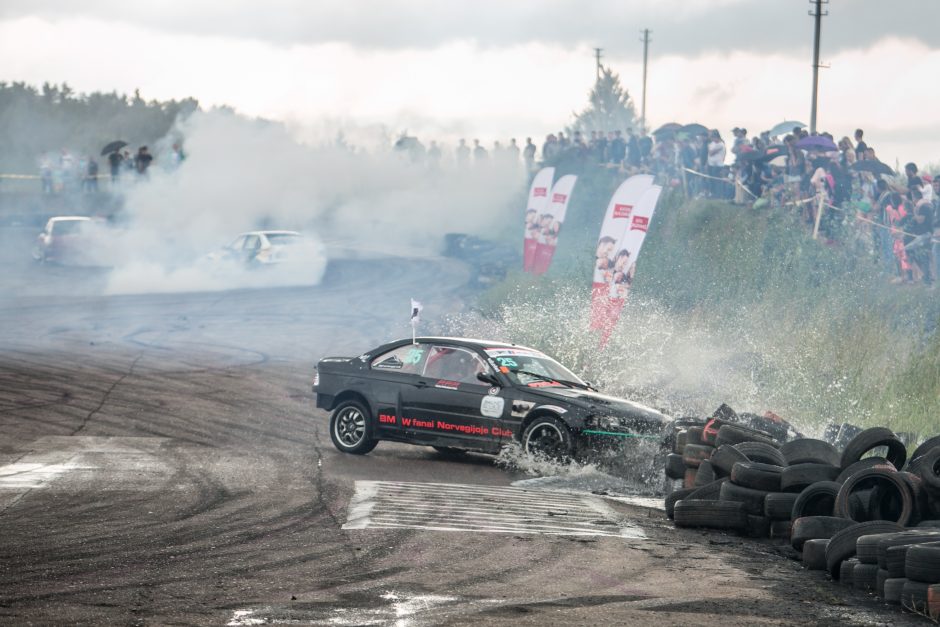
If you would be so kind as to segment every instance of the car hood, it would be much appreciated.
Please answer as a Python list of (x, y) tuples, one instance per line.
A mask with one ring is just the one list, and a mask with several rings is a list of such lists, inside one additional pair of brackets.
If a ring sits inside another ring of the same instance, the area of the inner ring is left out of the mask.
[(526, 388), (531, 394), (555, 401), (563, 401), (574, 404), (599, 415), (613, 415), (644, 419), (653, 422), (667, 423), (671, 419), (660, 412), (640, 403), (583, 389), (562, 387), (547, 387), (534, 389)]

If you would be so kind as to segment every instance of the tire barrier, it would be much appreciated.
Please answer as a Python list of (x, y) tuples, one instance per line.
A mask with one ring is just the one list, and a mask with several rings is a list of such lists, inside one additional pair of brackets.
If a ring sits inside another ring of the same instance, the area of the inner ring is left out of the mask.
[(889, 429), (882, 427), (874, 427), (863, 431), (854, 437), (846, 446), (841, 457), (841, 467), (844, 469), (862, 459), (865, 454), (879, 447), (887, 447), (885, 458), (897, 468), (903, 468), (907, 455), (905, 446), (897, 436)]
[(665, 498), (666, 511), (677, 527), (701, 528), (788, 543), (802, 559), (807, 571), (825, 571), (831, 578), (860, 591), (875, 594), (885, 602), (940, 620), (940, 435), (920, 443), (909, 457), (903, 440), (886, 428), (859, 429), (845, 424), (837, 430), (844, 447), (840, 449), (827, 441), (803, 437), (781, 442), (763, 430), (763, 423), (734, 424), (734, 416), (723, 416), (676, 433), (672, 453), (665, 458), (668, 479), (684, 478), (687, 488), (673, 491)]

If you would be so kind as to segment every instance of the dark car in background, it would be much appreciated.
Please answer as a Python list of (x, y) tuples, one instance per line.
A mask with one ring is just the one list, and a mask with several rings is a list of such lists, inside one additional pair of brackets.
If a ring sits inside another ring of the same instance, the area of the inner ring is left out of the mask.
[(429, 446), (445, 453), (467, 450), (494, 453), (516, 441), (526, 452), (555, 459), (569, 458), (595, 445), (597, 440), (662, 442), (671, 428), (671, 420), (656, 410), (631, 401), (601, 394), (558, 362), (535, 349), (506, 343), (462, 338), (424, 337), (387, 343), (356, 357), (327, 357), (318, 362), (313, 386), (317, 407), (330, 411), (330, 437), (338, 450), (355, 454), (367, 454), (382, 440)]

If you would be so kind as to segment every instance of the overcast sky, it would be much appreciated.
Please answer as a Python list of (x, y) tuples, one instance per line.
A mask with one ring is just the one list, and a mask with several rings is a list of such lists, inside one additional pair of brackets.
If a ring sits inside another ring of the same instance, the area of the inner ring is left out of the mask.
[[(604, 47), (604, 62), (618, 72), (640, 108), (642, 51), (639, 29), (652, 29), (647, 114), (652, 127), (668, 121), (699, 122), (726, 131), (740, 124), (755, 133), (785, 119), (809, 120), (813, 24), (807, 0), (622, 0), (616, 1), (502, 0), (451, 1), (283, 0), (253, 1), (3, 0), (0, 4), (0, 80), (67, 82), (80, 91), (141, 89), (145, 98), (197, 97), (204, 105), (228, 104), (245, 113), (293, 121), (319, 129), (376, 125), (451, 142), (461, 136), (495, 139), (540, 137), (569, 123), (572, 111), (583, 107), (594, 76), (592, 47)], [(822, 61), (832, 67), (821, 71), (819, 127), (841, 137), (861, 126), (883, 160), (939, 161), (934, 146), (940, 124), (936, 71), (940, 66), (940, 2), (936, 0), (832, 0), (823, 22)]]

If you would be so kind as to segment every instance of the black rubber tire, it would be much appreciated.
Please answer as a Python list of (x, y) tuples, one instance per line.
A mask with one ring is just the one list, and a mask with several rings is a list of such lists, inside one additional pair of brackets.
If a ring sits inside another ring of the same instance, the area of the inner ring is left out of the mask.
[(839, 567), (842, 561), (855, 555), (857, 539), (865, 535), (896, 532), (904, 530), (901, 526), (887, 521), (869, 521), (850, 525), (832, 536), (826, 552), (827, 570), (834, 579), (839, 577)]
[(923, 615), (927, 615), (928, 593), (930, 584), (909, 580), (903, 586), (900, 601), (900, 605), (906, 609)]
[(936, 435), (931, 438), (928, 438), (922, 442), (920, 444), (908, 458), (908, 464), (912, 463), (923, 455), (926, 455), (929, 450), (940, 447), (940, 435)]
[(701, 462), (710, 458), (714, 448), (710, 446), (702, 444), (690, 444), (686, 445), (683, 454), (683, 459), (687, 467), (693, 468), (697, 468)]
[(918, 523), (917, 528), (940, 528), (940, 520), (932, 519), (930, 520), (923, 520)]
[(889, 539), (896, 535), (896, 533), (888, 533), (884, 534), (873, 534), (859, 538), (856, 547), (856, 557), (861, 563), (878, 565), (878, 545), (880, 541)]
[(757, 490), (740, 486), (729, 481), (721, 485), (720, 494), (720, 500), (725, 501), (738, 502), (743, 503), (748, 514), (759, 516), (763, 514), (764, 506), (763, 501), (768, 493), (767, 491)]
[(366, 454), (373, 450), (378, 442), (373, 436), (373, 420), (368, 409), (360, 402), (356, 400), (345, 400), (335, 407), (330, 418), (329, 429), (332, 442), (337, 450), (346, 453), (360, 455)]
[(925, 488), (924, 482), (920, 476), (910, 472), (902, 471), (898, 473), (907, 485), (911, 492), (913, 504), (913, 511), (911, 519), (907, 526), (914, 526), (923, 519), (931, 517), (929, 493)]
[(743, 453), (748, 457), (749, 461), (780, 466), (786, 466), (785, 460), (778, 450), (772, 446), (762, 442), (743, 442), (733, 446), (739, 451)]
[(574, 439), (568, 427), (561, 421), (553, 416), (544, 415), (536, 418), (525, 428), (521, 439), (523, 450), (529, 455), (560, 462), (566, 462), (574, 457), (575, 450)]
[(836, 497), (841, 487), (839, 483), (828, 481), (814, 483), (804, 489), (797, 497), (790, 516), (794, 520), (802, 517), (813, 516), (833, 516)]
[(751, 460), (743, 453), (731, 445), (725, 445), (715, 449), (710, 459), (713, 466), (716, 470), (722, 472), (724, 476), (729, 476), (735, 463), (740, 462), (747, 462)]
[(839, 466), (815, 463), (799, 463), (784, 468), (781, 474), (781, 491), (788, 491), (799, 492), (810, 485), (822, 481), (834, 481), (840, 473)]
[(737, 425), (725, 424), (718, 431), (715, 441), (715, 447), (730, 444), (732, 445), (747, 442), (760, 442), (776, 448), (777, 444), (770, 435), (762, 432)]
[(734, 465), (730, 476), (731, 482), (737, 485), (767, 492), (780, 492), (780, 479), (783, 468), (779, 466), (754, 462), (739, 462)]
[(807, 541), (803, 544), (801, 556), (802, 558), (803, 566), (809, 570), (825, 570), (826, 566), (826, 557), (825, 559), (826, 548), (829, 542), (829, 539), (812, 539)]
[[(933, 542), (940, 542), (940, 530), (932, 531), (928, 529), (909, 529), (890, 538), (884, 539), (878, 542), (877, 551), (878, 562), (880, 567), (896, 573), (894, 577), (903, 577), (903, 570), (905, 550), (891, 557), (890, 550), (896, 547), (908, 547), (914, 544)], [(898, 570), (896, 563), (901, 562)], [(892, 570), (892, 559), (895, 564)]]
[(702, 527), (716, 529), (742, 531), (746, 529), (748, 524), (747, 515), (743, 504), (724, 501), (684, 499), (676, 503), (674, 511), (674, 520), (677, 527)]
[(719, 500), (720, 494), (721, 486), (729, 480), (726, 478), (722, 478), (717, 480), (710, 484), (701, 487), (695, 488), (688, 498), (695, 500)]
[(664, 501), (665, 512), (668, 519), (672, 520), (674, 516), (674, 509), (675, 503), (682, 499), (687, 498), (697, 490), (694, 488), (685, 488), (676, 490), (667, 495)]
[(792, 524), (790, 540), (793, 548), (799, 551), (807, 540), (814, 539), (829, 539), (839, 532), (852, 525), (851, 521), (845, 519), (828, 516), (813, 516), (795, 519)]
[[(855, 567), (852, 574), (853, 578), (853, 588), (857, 590), (868, 591), (872, 591), (876, 589), (877, 585), (877, 578), (878, 568), (877, 564), (871, 564), (860, 562)], [(823, 570), (825, 567), (825, 556), (824, 563)]]
[(772, 539), (777, 539), (789, 541), (792, 527), (792, 521), (788, 520), (771, 520), (769, 536)]
[(682, 455), (674, 454), (670, 454), (666, 456), (665, 467), (665, 474), (667, 478), (676, 480), (677, 479), (683, 479), (686, 468)]
[(927, 440), (920, 444), (909, 457), (909, 465), (934, 448), (940, 447), (940, 435), (926, 439)]
[(774, 492), (767, 495), (764, 501), (764, 515), (776, 521), (781, 520), (788, 521), (792, 519), (793, 506), (799, 495), (792, 493)]
[(904, 445), (891, 430), (883, 427), (875, 427), (864, 430), (853, 438), (847, 445), (842, 454), (840, 466), (844, 469), (862, 459), (865, 454), (878, 447), (885, 446), (889, 449), (885, 457), (897, 468), (903, 468), (907, 455), (906, 449)]
[(704, 426), (697, 426), (688, 428), (687, 433), (687, 437), (686, 444), (702, 444), (704, 443), (702, 439), (703, 431)]
[(855, 473), (862, 470), (874, 467), (883, 466), (894, 468), (892, 464), (885, 459), (880, 457), (869, 457), (871, 458), (866, 458), (842, 470), (835, 481), (841, 484), (850, 476)]
[(711, 463), (707, 460), (703, 460), (700, 464), (697, 470), (694, 483), (694, 487), (702, 487), (714, 482), (717, 479), (716, 474)]
[(935, 447), (924, 453), (917, 461), (915, 465), (919, 476), (923, 480), (925, 489), (935, 498), (940, 499), (940, 447)]
[(759, 516), (748, 514), (747, 535), (752, 538), (763, 538), (765, 539), (770, 537), (771, 523), (770, 519), (763, 516)]
[(675, 437), (675, 441), (673, 449), (673, 453), (681, 456), (687, 443), (688, 431), (686, 430), (682, 430), (677, 432)]
[[(839, 581), (845, 585), (852, 585), (853, 579), (852, 577), (855, 566), (859, 564), (858, 560), (853, 557), (842, 562), (840, 566), (840, 574)], [(825, 570), (825, 561), (822, 569)], [(825, 560), (825, 556), (823, 556), (823, 560)]]
[(898, 545), (888, 547), (885, 552), (885, 569), (888, 571), (891, 578), (905, 577), (905, 563), (907, 551), (911, 545)]
[(785, 443), (780, 446), (780, 451), (789, 466), (807, 463), (825, 464), (832, 466), (841, 466), (841, 457), (838, 451), (829, 443), (822, 440), (806, 438), (800, 438)]
[(940, 584), (940, 542), (932, 542), (928, 543), (911, 545), (906, 553), (905, 564), (905, 577), (910, 580), (932, 584)]
[(836, 498), (834, 512), (836, 516), (851, 518), (857, 522), (867, 522), (853, 517), (858, 512), (853, 512), (850, 503), (850, 496), (857, 491), (869, 487), (877, 487), (877, 491), (873, 497), (871, 506), (867, 514), (868, 520), (887, 520), (903, 527), (909, 523), (914, 512), (914, 505), (912, 492), (906, 481), (897, 472), (880, 467), (875, 467), (855, 473), (843, 483)]
[(877, 572), (876, 579), (876, 592), (878, 596), (883, 599), (884, 597), (884, 587), (886, 582), (890, 577), (887, 571), (881, 568), (879, 568)]
[(900, 604), (901, 596), (904, 584), (906, 584), (908, 580), (902, 577), (900, 578), (889, 578), (884, 581), (882, 600), (886, 603), (896, 605)]

